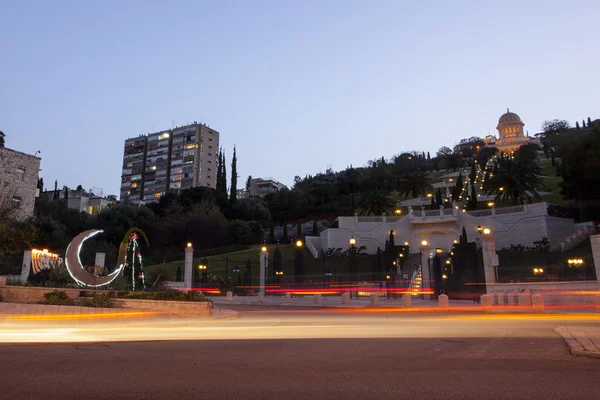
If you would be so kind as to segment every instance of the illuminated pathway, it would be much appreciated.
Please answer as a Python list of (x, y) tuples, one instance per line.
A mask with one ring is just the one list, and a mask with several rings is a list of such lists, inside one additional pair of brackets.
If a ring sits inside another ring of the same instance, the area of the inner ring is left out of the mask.
[[(440, 399), (551, 399), (600, 398), (600, 360), (571, 356), (554, 328), (562, 326), (596, 329), (600, 326), (600, 314), (551, 315), (411, 314), (389, 311), (345, 310), (269, 310), (265, 311), (243, 311), (240, 318), (232, 320), (202, 321), (169, 320), (141, 322), (107, 321), (100, 323), (67, 322), (1, 321), (0, 342), (89, 342), (57, 345), (0, 344), (0, 353), (5, 373), (1, 388), (2, 398), (58, 398), (62, 399), (97, 398), (169, 398), (224, 399), (251, 398), (384, 399), (389, 398)], [(139, 343), (113, 343), (117, 341), (150, 341)]]

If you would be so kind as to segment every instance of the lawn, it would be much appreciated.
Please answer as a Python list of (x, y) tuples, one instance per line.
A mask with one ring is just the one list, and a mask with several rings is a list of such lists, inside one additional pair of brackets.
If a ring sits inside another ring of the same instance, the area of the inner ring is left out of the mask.
[[(248, 261), (250, 261), (252, 280), (258, 283), (261, 249), (260, 245), (247, 250), (200, 258), (194, 258), (193, 267), (197, 269), (199, 265), (207, 265), (207, 275), (215, 277), (225, 278), (226, 270), (228, 279), (233, 281), (237, 280), (237, 274), (244, 275)], [(155, 276), (160, 272), (166, 280), (173, 281), (182, 280), (184, 271), (184, 260), (149, 266), (144, 268), (148, 276)], [(304, 281), (323, 281), (325, 268), (323, 260), (316, 260), (306, 248), (302, 248), (301, 252), (303, 257), (304, 271)], [(295, 254), (296, 250), (294, 246), (286, 244), (278, 246), (281, 256), (284, 275), (283, 280), (293, 280), (295, 265)], [(375, 255), (362, 255), (357, 257), (359, 271), (363, 272), (365, 276), (370, 276)], [(332, 263), (339, 276), (347, 276), (348, 270), (348, 257), (341, 257)], [(272, 268), (274, 253), (276, 245), (267, 245), (269, 256), (269, 267)], [(234, 272), (235, 267), (239, 268), (239, 273)]]

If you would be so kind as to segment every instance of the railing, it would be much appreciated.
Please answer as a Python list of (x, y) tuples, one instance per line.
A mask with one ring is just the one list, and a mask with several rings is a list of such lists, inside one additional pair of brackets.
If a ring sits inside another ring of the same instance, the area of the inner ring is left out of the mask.
[(498, 208), (496, 210), (496, 215), (508, 214), (525, 212), (525, 206), (523, 205), (519, 205), (517, 206)]
[(491, 209), (487, 209), (489, 210), (479, 210), (469, 211), (468, 214), (472, 216), (477, 218), (481, 217), (485, 217), (493, 215), (493, 213)]
[(382, 223), (383, 221), (383, 216), (360, 216), (356, 218), (359, 223), (362, 222), (378, 222)]

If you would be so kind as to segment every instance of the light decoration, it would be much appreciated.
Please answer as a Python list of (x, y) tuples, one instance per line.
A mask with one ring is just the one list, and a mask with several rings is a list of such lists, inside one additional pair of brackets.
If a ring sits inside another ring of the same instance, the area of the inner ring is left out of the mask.
[(535, 275), (541, 274), (545, 271), (541, 268), (535, 268), (534, 267), (533, 272)]
[(568, 264), (571, 266), (578, 266), (583, 264), (584, 263), (583, 259), (579, 258), (577, 259), (568, 259)]
[(31, 260), (32, 268), (34, 273), (37, 273), (44, 269), (54, 269), (64, 261), (58, 254), (51, 253), (46, 249), (40, 250), (36, 249), (32, 249), (31, 252), (32, 253)]
[(484, 228), (483, 230), (483, 234), (485, 235), (489, 235), (491, 232), (492, 231), (488, 228)]
[[(130, 233), (127, 244), (124, 263), (123, 266), (125, 275), (131, 274), (131, 278), (132, 290), (135, 291), (137, 279), (141, 280), (141, 289), (145, 289), (145, 277), (143, 269), (143, 261), (140, 249), (139, 242), (140, 236), (136, 231)], [(187, 244), (191, 246), (191, 243)]]
[(267, 247), (266, 246), (262, 246), (261, 249), (262, 252), (266, 252), (267, 251)]

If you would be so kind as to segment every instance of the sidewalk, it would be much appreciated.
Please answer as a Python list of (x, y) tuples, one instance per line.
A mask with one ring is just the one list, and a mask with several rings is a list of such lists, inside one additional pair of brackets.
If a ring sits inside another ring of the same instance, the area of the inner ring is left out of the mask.
[(585, 356), (589, 357), (600, 358), (600, 327), (596, 326), (572, 326), (568, 327), (561, 327), (554, 329), (565, 341), (568, 346), (571, 353), (576, 356)]
[[(239, 305), (269, 307), (287, 307), (292, 308), (296, 307), (311, 308), (368, 308), (372, 307), (370, 298), (366, 297), (355, 299), (351, 299), (348, 304), (343, 304), (341, 296), (322, 296), (321, 300), (321, 304), (316, 304), (313, 295), (307, 296), (292, 297), (290, 303), (285, 303), (285, 297), (281, 296), (266, 296), (263, 301), (259, 302), (257, 296), (234, 296), (232, 300), (228, 300), (223, 296), (208, 297), (218, 307), (229, 305)], [(481, 311), (481, 304), (466, 300), (461, 301), (453, 300), (449, 300), (449, 308), (466, 309)], [(412, 309), (418, 309), (423, 308), (432, 309), (439, 308), (436, 300), (425, 300), (417, 298), (411, 298)], [(391, 299), (380, 297), (378, 308), (405, 308), (401, 298)]]

